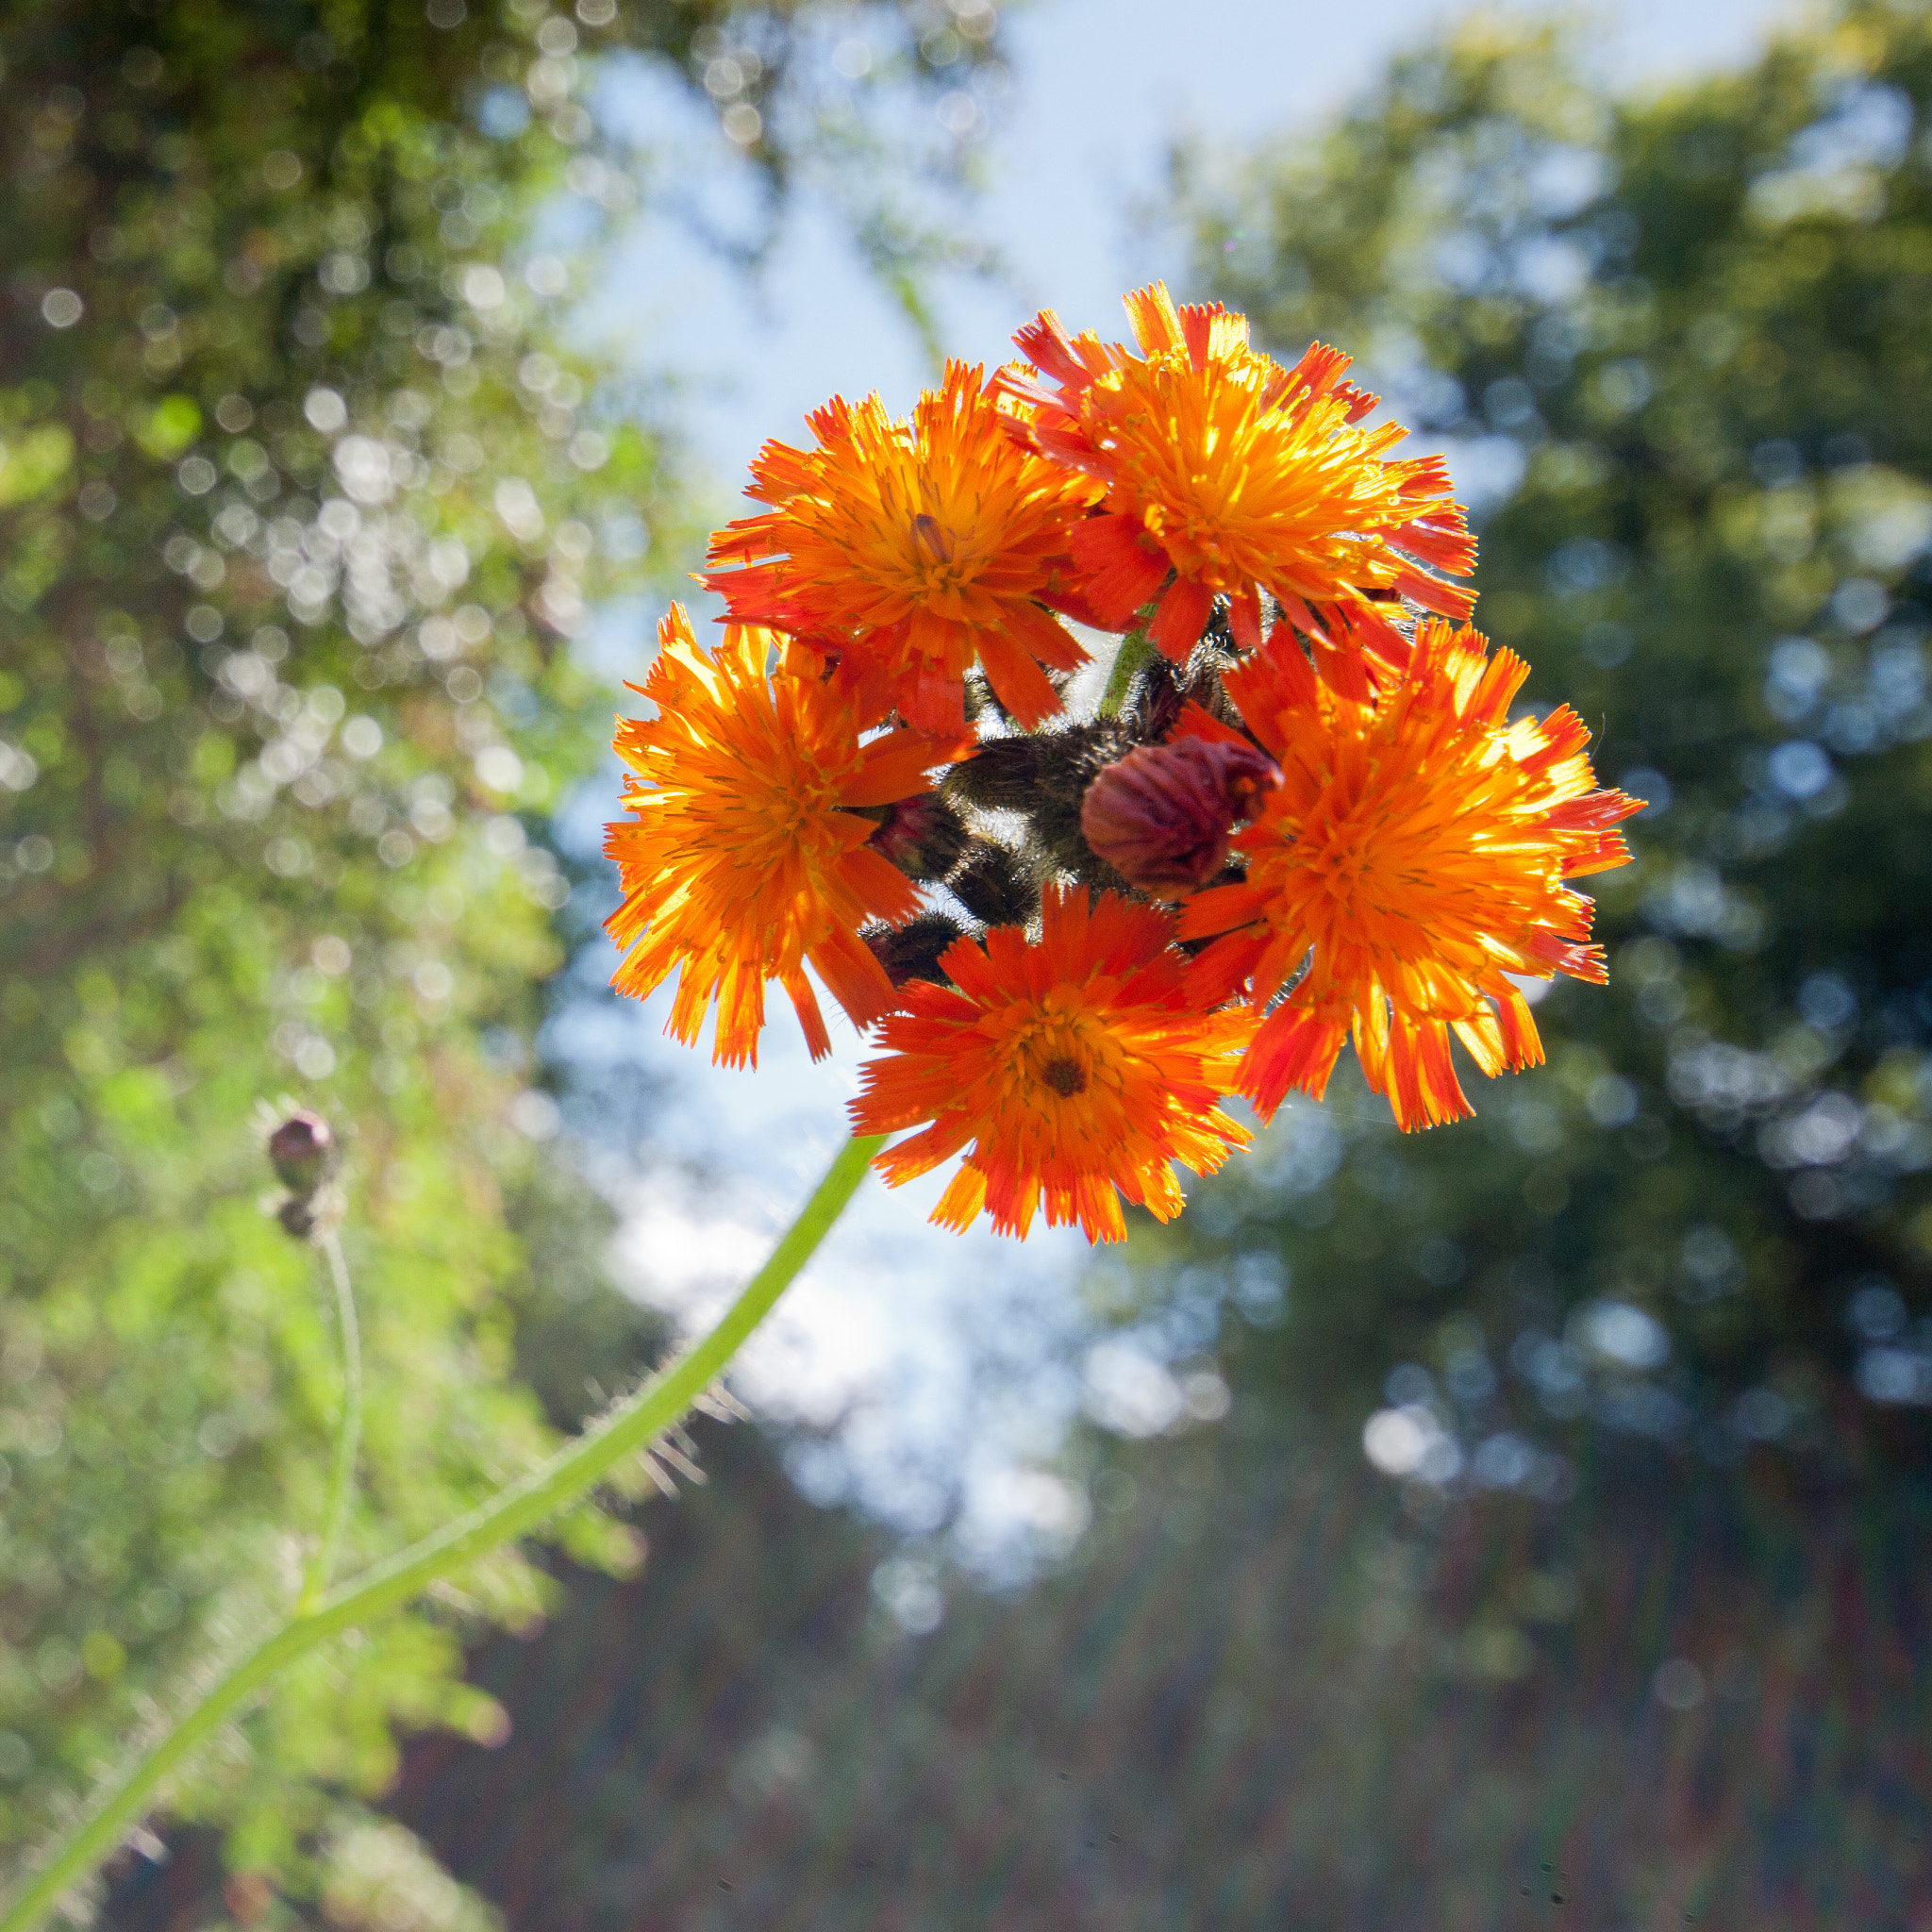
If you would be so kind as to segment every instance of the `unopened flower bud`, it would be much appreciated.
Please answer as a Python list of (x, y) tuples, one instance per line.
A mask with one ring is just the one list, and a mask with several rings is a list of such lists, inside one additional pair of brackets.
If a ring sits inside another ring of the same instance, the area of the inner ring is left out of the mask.
[(922, 913), (900, 927), (874, 926), (861, 932), (860, 937), (878, 960), (895, 988), (914, 978), (945, 985), (947, 977), (938, 963), (942, 954), (962, 935), (958, 923), (941, 912)]
[(1024, 809), (1032, 803), (1038, 782), (1041, 741), (1030, 736), (1020, 735), (985, 741), (970, 758), (954, 766), (946, 776), (947, 789), (952, 794), (984, 809)]
[(974, 840), (961, 866), (946, 880), (947, 888), (974, 917), (990, 926), (1024, 924), (1039, 912), (1039, 893), (1014, 852), (990, 840)]
[(909, 878), (921, 882), (940, 881), (958, 862), (969, 835), (958, 813), (936, 792), (925, 792), (885, 808), (886, 817), (867, 842)]
[(278, 1179), (295, 1195), (305, 1199), (313, 1194), (334, 1171), (337, 1152), (336, 1141), (325, 1119), (308, 1109), (296, 1109), (280, 1122), (269, 1136), (266, 1149)]
[(1266, 754), (1244, 742), (1186, 739), (1137, 748), (1101, 772), (1088, 789), (1082, 805), (1081, 828), (1090, 849), (1140, 890), (1166, 898), (1203, 886), (1226, 865), (1231, 825), (1253, 815), (1260, 799), (1279, 782), (1279, 772)]
[(275, 1210), (277, 1221), (286, 1233), (298, 1240), (306, 1241), (315, 1232), (318, 1217), (315, 1201), (310, 1195), (290, 1196)]

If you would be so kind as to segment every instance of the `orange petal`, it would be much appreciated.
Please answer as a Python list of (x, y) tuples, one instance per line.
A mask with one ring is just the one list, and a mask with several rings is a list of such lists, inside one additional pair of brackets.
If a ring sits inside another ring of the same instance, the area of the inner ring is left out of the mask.
[(786, 977), (780, 981), (792, 1004), (805, 1035), (810, 1057), (815, 1061), (825, 1058), (831, 1050), (830, 1041), (815, 994), (808, 981), (800, 974)]
[(896, 1006), (898, 997), (878, 960), (855, 934), (836, 929), (824, 942), (810, 950), (808, 958), (849, 1017), (862, 1028)]
[(1289, 1091), (1298, 1089), (1318, 1101), (1323, 1097), (1348, 1029), (1292, 1005), (1283, 1005), (1267, 1017), (1251, 1044), (1242, 1063), (1241, 1091), (1249, 1097), (1264, 1123), (1272, 1119)]
[(1106, 514), (1088, 518), (1074, 526), (1070, 541), (1073, 557), (1086, 577), (1083, 593), (1107, 628), (1119, 629), (1130, 624), (1142, 606), (1157, 592), (1171, 568), (1166, 553), (1149, 537), (1137, 517), (1124, 514)]
[(1063, 708), (1060, 697), (1033, 656), (1003, 633), (985, 633), (980, 640), (981, 663), (993, 692), (1009, 714), (1025, 730), (1033, 730), (1048, 719), (1058, 715)]
[(976, 741), (969, 735), (951, 736), (905, 729), (889, 732), (863, 747), (860, 772), (841, 788), (840, 805), (847, 807), (875, 807), (894, 803), (930, 789), (925, 774), (936, 766), (966, 757)]
[(928, 1218), (932, 1224), (964, 1233), (984, 1208), (986, 1198), (986, 1178), (981, 1170), (963, 1162), (942, 1193)]
[(1148, 632), (1152, 641), (1172, 660), (1183, 663), (1198, 642), (1213, 609), (1214, 594), (1207, 586), (1190, 580), (1177, 580), (1164, 594)]

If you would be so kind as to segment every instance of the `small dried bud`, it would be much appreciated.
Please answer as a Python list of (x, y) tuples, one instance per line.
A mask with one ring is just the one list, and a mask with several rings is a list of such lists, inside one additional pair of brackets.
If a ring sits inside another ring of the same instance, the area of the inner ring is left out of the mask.
[(1015, 854), (990, 840), (974, 841), (961, 866), (946, 881), (948, 889), (974, 918), (991, 926), (1024, 924), (1039, 911), (1039, 892)]
[(941, 880), (959, 861), (969, 835), (958, 813), (936, 792), (926, 792), (886, 807), (879, 828), (867, 842), (908, 876), (920, 883)]
[(939, 984), (949, 983), (938, 961), (948, 947), (962, 936), (958, 923), (942, 913), (932, 912), (920, 915), (897, 928), (879, 925), (867, 928), (859, 936), (881, 964), (895, 988), (916, 978)]
[(1138, 727), (1136, 735), (1141, 742), (1160, 742), (1168, 737), (1190, 695), (1201, 700), (1207, 694), (1198, 683), (1184, 682), (1180, 668), (1157, 650), (1140, 669), (1132, 679), (1131, 697), (1124, 710)]
[(1082, 832), (1091, 849), (1140, 890), (1168, 898), (1204, 885), (1227, 864), (1231, 825), (1253, 815), (1259, 800), (1280, 781), (1278, 770), (1264, 753), (1246, 743), (1186, 739), (1135, 749), (1099, 774), (1086, 791), (1081, 813)]
[(277, 1221), (286, 1233), (298, 1240), (308, 1240), (315, 1231), (318, 1220), (315, 1202), (308, 1195), (288, 1197), (275, 1211)]
[(309, 1197), (333, 1174), (338, 1149), (331, 1130), (325, 1119), (308, 1109), (297, 1109), (287, 1116), (272, 1132), (267, 1141), (267, 1151), (278, 1179), (298, 1197)]

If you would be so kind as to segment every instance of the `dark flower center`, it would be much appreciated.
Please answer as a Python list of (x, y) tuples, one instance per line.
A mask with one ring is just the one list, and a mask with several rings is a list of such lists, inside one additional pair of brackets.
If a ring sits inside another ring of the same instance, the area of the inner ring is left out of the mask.
[(1087, 1071), (1079, 1062), (1070, 1058), (1057, 1057), (1046, 1061), (1041, 1071), (1041, 1076), (1051, 1089), (1062, 1097), (1072, 1097), (1084, 1091), (1089, 1083)]

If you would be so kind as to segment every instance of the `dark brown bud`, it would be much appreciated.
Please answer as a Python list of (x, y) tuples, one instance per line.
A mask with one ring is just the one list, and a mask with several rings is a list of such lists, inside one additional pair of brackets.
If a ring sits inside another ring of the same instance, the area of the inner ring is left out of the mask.
[(1015, 853), (989, 840), (974, 840), (960, 867), (945, 881), (948, 889), (974, 918), (991, 926), (1026, 924), (1039, 909), (1039, 893)]
[(867, 842), (914, 881), (932, 882), (941, 879), (957, 864), (965, 848), (969, 833), (958, 813), (936, 792), (926, 792), (884, 808), (881, 824)]
[(866, 928), (859, 936), (877, 959), (895, 988), (913, 978), (940, 984), (950, 983), (939, 963), (941, 955), (962, 935), (958, 923), (941, 912), (923, 913), (898, 928), (877, 925)]
[(1040, 749), (1037, 740), (1029, 735), (992, 739), (981, 744), (971, 758), (953, 767), (945, 776), (946, 791), (969, 805), (989, 809), (1024, 809), (1031, 803), (1038, 779)]
[(1197, 685), (1184, 685), (1176, 666), (1158, 651), (1136, 676), (1133, 696), (1133, 714), (1141, 724), (1140, 736), (1144, 742), (1163, 742), (1173, 729), (1187, 700), (1191, 694), (1198, 700), (1206, 694)]
[(1091, 849), (1140, 890), (1168, 898), (1204, 885), (1227, 864), (1231, 825), (1252, 816), (1281, 774), (1263, 752), (1243, 742), (1184, 739), (1134, 750), (1101, 772), (1086, 791), (1081, 813), (1082, 832)]
[(307, 1240), (315, 1232), (318, 1219), (315, 1203), (308, 1195), (288, 1197), (276, 1210), (276, 1218), (285, 1232), (298, 1240)]
[(334, 1172), (338, 1145), (325, 1119), (308, 1109), (297, 1109), (287, 1116), (270, 1134), (266, 1149), (278, 1179), (298, 1197), (309, 1197)]

